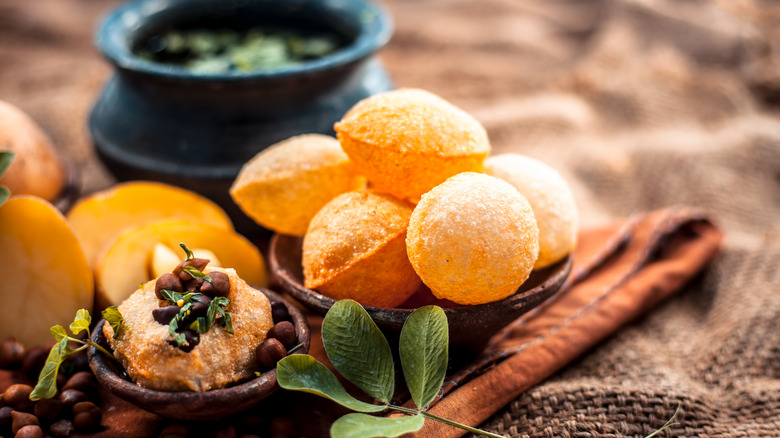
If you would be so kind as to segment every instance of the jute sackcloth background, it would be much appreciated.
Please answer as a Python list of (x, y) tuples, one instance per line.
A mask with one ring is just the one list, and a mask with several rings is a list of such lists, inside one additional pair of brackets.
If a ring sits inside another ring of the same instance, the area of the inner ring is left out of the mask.
[[(780, 436), (780, 275), (777, 268), (780, 257), (780, 112), (780, 5), (770, 1), (549, 0), (389, 0), (385, 3), (395, 17), (396, 35), (381, 55), (397, 85), (429, 89), (468, 111), (485, 125), (496, 153), (514, 151), (538, 158), (559, 169), (575, 190), (585, 228), (678, 203), (701, 208), (717, 217), (726, 233), (723, 249), (701, 278), (552, 377), (525, 392), (482, 425), (487, 429), (515, 437), (642, 436), (664, 422), (682, 404), (676, 436)], [(94, 0), (0, 0), (0, 97), (26, 110), (80, 169), (85, 193), (106, 187), (114, 182), (94, 157), (86, 127), (87, 113), (111, 70), (92, 46), (92, 32), (100, 16), (117, 2)]]

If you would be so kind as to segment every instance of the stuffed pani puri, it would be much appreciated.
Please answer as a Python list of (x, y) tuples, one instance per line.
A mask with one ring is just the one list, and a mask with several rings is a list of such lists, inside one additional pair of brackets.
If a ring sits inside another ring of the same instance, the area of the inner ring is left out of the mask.
[(367, 177), (373, 190), (416, 202), (423, 194), (453, 175), (467, 171), (481, 172), (484, 159), (491, 149), (485, 130), (477, 120), (441, 98), (423, 90), (413, 89), (402, 89), (369, 97), (357, 103), (334, 127), (343, 149), (361, 173)]
[(336, 299), (352, 299), (363, 305), (379, 307), (395, 307), (404, 302), (420, 287), (421, 283), (407, 257), (405, 242), (407, 227), (412, 210), (412, 205), (387, 195), (363, 191), (355, 191), (340, 195), (324, 206), (312, 220), (304, 240), (302, 258), (305, 286)]
[(467, 172), (452, 177), (423, 196), (411, 215), (406, 242), (409, 259), (416, 272), (436, 297), (467, 305), (496, 301), (512, 295), (529, 276), (536, 260), (539, 248), (538, 238), (539, 232), (533, 212), (527, 200), (511, 185), (499, 179), (483, 174)]
[[(104, 323), (103, 332), (114, 351), (114, 355), (134, 382), (145, 387), (165, 391), (203, 391), (221, 388), (238, 381), (252, 377), (260, 369), (254, 347), (262, 343), (273, 324), (270, 301), (262, 292), (251, 287), (240, 278), (233, 269), (212, 268), (203, 272), (213, 283), (199, 282), (194, 278), (184, 281), (186, 274), (180, 270), (145, 283), (117, 308), (125, 320), (114, 340), (114, 328)], [(199, 262), (205, 260), (196, 258), (183, 262), (201, 270)], [(206, 327), (195, 328), (200, 322), (197, 316), (202, 313)], [(215, 309), (216, 319), (209, 318), (210, 307), (220, 307)], [(170, 302), (171, 296), (177, 300)]]
[(572, 192), (566, 182), (556, 170), (537, 160), (517, 154), (502, 154), (485, 159), (485, 173), (503, 180), (515, 187), (528, 201), (533, 210), (539, 230), (539, 255), (534, 268), (539, 269), (559, 261), (574, 249), (576, 242), (578, 213)]
[(230, 190), (231, 196), (243, 211), (260, 225), (280, 233), (301, 236), (305, 234), (310, 220), (322, 206), (339, 194), (364, 187), (365, 179), (357, 174), (335, 138), (317, 134), (308, 134), (290, 138), (265, 149), (244, 165)]

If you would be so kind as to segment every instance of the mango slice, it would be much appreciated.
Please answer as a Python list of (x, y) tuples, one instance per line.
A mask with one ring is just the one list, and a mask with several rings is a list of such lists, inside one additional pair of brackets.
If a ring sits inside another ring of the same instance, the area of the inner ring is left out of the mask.
[(158, 243), (176, 249), (181, 241), (189, 247), (206, 249), (212, 252), (224, 267), (235, 269), (240, 277), (253, 286), (266, 287), (268, 283), (266, 270), (263, 257), (257, 248), (245, 238), (231, 230), (221, 227), (197, 222), (177, 220), (157, 222), (140, 226), (127, 231), (113, 243), (95, 264), (96, 296), (96, 305), (99, 309), (122, 302), (143, 283), (151, 279), (148, 268), (149, 255)]
[(0, 340), (12, 335), (28, 347), (41, 345), (51, 341), (50, 327), (56, 324), (68, 327), (79, 309), (92, 310), (94, 288), (92, 274), (79, 242), (64, 216), (52, 205), (40, 198), (20, 195), (11, 197), (0, 209), (0, 286), (0, 297), (4, 314), (0, 321)]
[(226, 213), (217, 205), (208, 199), (189, 191), (169, 185), (153, 182), (137, 181), (119, 184), (109, 189), (95, 193), (81, 200), (70, 210), (67, 217), (81, 243), (90, 265), (94, 267), (97, 259), (125, 230), (146, 224), (163, 220), (188, 220), (212, 225), (228, 230), (234, 229)]

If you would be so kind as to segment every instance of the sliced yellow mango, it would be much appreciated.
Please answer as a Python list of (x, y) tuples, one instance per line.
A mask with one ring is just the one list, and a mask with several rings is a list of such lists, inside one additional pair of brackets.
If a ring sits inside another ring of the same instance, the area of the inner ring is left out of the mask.
[(34, 196), (12, 196), (0, 209), (0, 300), (4, 314), (0, 320), (0, 340), (12, 335), (28, 347), (45, 344), (53, 339), (49, 331), (50, 327), (57, 324), (68, 327), (79, 309), (92, 310), (94, 294), (92, 274), (83, 251), (72, 229), (62, 214), (48, 202)]
[(66, 215), (81, 243), (90, 265), (94, 267), (97, 258), (126, 230), (146, 224), (163, 220), (189, 220), (217, 226), (229, 230), (233, 229), (232, 223), (226, 213), (214, 202), (193, 192), (173, 186), (154, 182), (137, 181), (119, 184), (109, 189), (95, 193), (79, 201)]
[(268, 280), (263, 257), (257, 248), (243, 236), (225, 228), (192, 221), (164, 221), (143, 225), (127, 231), (109, 247), (95, 265), (96, 294), (96, 305), (99, 309), (107, 306), (121, 303), (143, 283), (150, 280), (148, 265), (149, 255), (158, 243), (171, 248), (177, 247), (183, 241), (189, 248), (201, 248), (211, 251), (225, 268), (234, 268), (240, 277), (251, 285), (266, 287)]

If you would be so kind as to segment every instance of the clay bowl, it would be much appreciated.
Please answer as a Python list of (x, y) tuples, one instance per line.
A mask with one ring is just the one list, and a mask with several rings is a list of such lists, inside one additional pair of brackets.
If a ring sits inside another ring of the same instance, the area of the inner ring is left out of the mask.
[[(139, 407), (163, 417), (185, 420), (216, 420), (248, 409), (280, 388), (276, 380), (276, 370), (274, 369), (246, 382), (225, 388), (201, 392), (171, 392), (149, 389), (132, 382), (118, 363), (107, 358), (92, 346), (88, 352), (89, 364), (98, 381), (107, 389), (115, 395)], [(294, 352), (302, 354), (308, 352), (310, 345), (310, 328), (301, 311), (274, 292), (260, 288), (271, 302), (280, 301), (286, 305), (302, 346)], [(103, 334), (102, 326), (106, 321), (100, 320), (93, 332), (91, 340), (110, 350), (109, 344)]]
[[(533, 273), (514, 295), (498, 301), (479, 305), (462, 306), (448, 301), (435, 299), (427, 288), (423, 288), (399, 308), (364, 307), (392, 344), (397, 338), (406, 319), (416, 307), (429, 304), (436, 304), (442, 307), (448, 319), (450, 338), (450, 360), (468, 359), (482, 351), (491, 337), (508, 324), (539, 304), (560, 289), (571, 270), (573, 259), (571, 255), (561, 261), (551, 266)], [(324, 315), (337, 300), (304, 287), (301, 260), (303, 238), (276, 234), (270, 240), (269, 259), (272, 273), (280, 287), (312, 311)]]
[(61, 155), (59, 156), (65, 170), (65, 175), (63, 187), (59, 194), (51, 202), (55, 207), (65, 215), (73, 205), (80, 195), (79, 179), (79, 173), (76, 167), (71, 160)]

